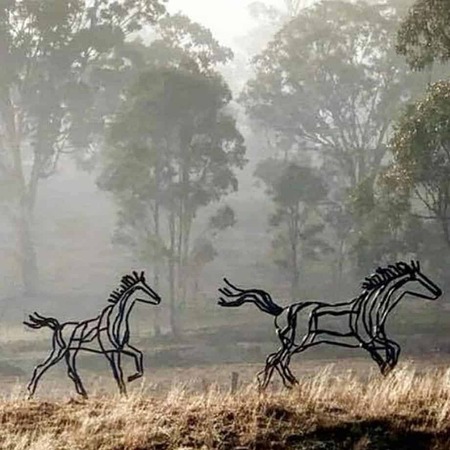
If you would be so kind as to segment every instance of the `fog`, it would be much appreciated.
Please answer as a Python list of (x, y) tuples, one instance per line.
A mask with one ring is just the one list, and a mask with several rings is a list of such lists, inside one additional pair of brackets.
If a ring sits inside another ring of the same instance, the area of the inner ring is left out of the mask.
[[(410, 357), (445, 357), (449, 350), (446, 288), (450, 286), (449, 189), (448, 124), (432, 126), (421, 136), (447, 126), (440, 136), (415, 142), (413, 107), (425, 98), (432, 82), (447, 82), (450, 73), (444, 60), (414, 71), (407, 51), (403, 52), (400, 29), (412, 0), (362, 3), (229, 0), (169, 0), (165, 5), (157, 0), (129, 2), (137, 11), (101, 7), (90, 9), (81, 1), (71, 11), (64, 0), (53, 0), (20, 9), (16, 1), (0, 8), (0, 338), (5, 352), (0, 357), (0, 370), (26, 377), (50, 338), (47, 332), (25, 329), (21, 322), (33, 311), (62, 321), (87, 319), (100, 313), (123, 276), (141, 270), (162, 299), (160, 306), (139, 306), (132, 318), (132, 337), (155, 367), (226, 363), (263, 363), (264, 355), (277, 346), (272, 318), (248, 303), (237, 309), (217, 306), (224, 277), (245, 289), (265, 289), (280, 306), (313, 299), (334, 303), (358, 297), (362, 283), (377, 267), (419, 259), (422, 271), (445, 292), (436, 302), (404, 297), (386, 326)], [(328, 358), (353, 357), (352, 351), (342, 353), (320, 348), (308, 355)], [(430, 111), (430, 123), (441, 120)]]

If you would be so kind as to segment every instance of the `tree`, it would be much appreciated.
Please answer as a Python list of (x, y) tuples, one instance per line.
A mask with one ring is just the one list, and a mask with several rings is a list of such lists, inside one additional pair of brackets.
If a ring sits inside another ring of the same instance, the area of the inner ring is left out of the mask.
[(423, 242), (423, 228), (419, 219), (410, 213), (410, 198), (402, 188), (394, 189), (385, 183), (385, 179), (381, 175), (376, 182), (374, 189), (371, 183), (363, 183), (353, 194), (350, 199), (351, 209), (353, 220), (358, 223), (357, 231), (353, 236), (352, 249), (362, 276), (376, 264), (380, 265), (399, 260), (412, 253), (417, 253)]
[(40, 183), (54, 173), (62, 154), (88, 145), (90, 136), (101, 127), (102, 116), (96, 108), (94, 91), (102, 86), (90, 84), (90, 75), (102, 69), (106, 70), (114, 65), (117, 71), (124, 65), (124, 60), (113, 50), (120, 47), (129, 36), (155, 21), (164, 11), (161, 0), (126, 0), (122, 2), (103, 0), (86, 1), (80, 0), (48, 0), (26, 1), (13, 0), (0, 3), (0, 170), (3, 178), (8, 180), (9, 214), (13, 219), (17, 236), (23, 283), (26, 292), (33, 293), (37, 286), (38, 271), (32, 231), (33, 213)]
[(284, 147), (299, 154), (299, 144), (307, 144), (306, 148), (334, 165), (344, 186), (352, 188), (378, 171), (386, 151), (389, 126), (398, 108), (411, 94), (411, 75), (395, 54), (395, 30), (400, 20), (388, 6), (333, 1), (320, 3), (314, 7), (304, 11), (285, 26), (260, 56), (255, 59), (256, 77), (249, 82), (243, 94), (242, 99), (251, 117), (266, 127), (273, 135), (275, 139), (289, 141)]
[[(185, 299), (187, 283), (187, 270), (191, 253), (192, 225), (199, 209), (220, 199), (228, 193), (238, 188), (234, 170), (243, 166), (245, 149), (242, 137), (236, 127), (235, 120), (224, 110), (231, 99), (231, 93), (220, 75), (213, 71), (208, 63), (198, 65), (195, 58), (188, 59), (184, 53), (171, 51), (163, 66), (148, 68), (125, 94), (124, 102), (116, 119), (111, 126), (111, 132), (104, 153), (104, 168), (99, 183), (100, 187), (113, 193), (120, 208), (120, 232), (126, 234), (132, 241), (142, 237), (141, 244), (137, 241), (135, 246), (144, 245), (161, 249), (161, 255), (168, 264), (168, 280), (170, 295), (171, 327), (174, 334), (178, 332), (175, 298)], [(155, 255), (149, 254), (146, 262), (155, 264)], [(156, 49), (160, 52), (161, 46), (158, 41)]]
[(368, 183), (372, 189), (388, 151), (388, 143), (392, 122), (398, 111), (424, 84), (423, 77), (412, 73), (397, 55), (395, 49), (396, 30), (400, 21), (396, 6), (359, 2), (327, 1), (303, 10), (283, 27), (264, 51), (254, 61), (256, 76), (248, 82), (241, 98), (249, 115), (257, 126), (265, 129), (276, 155), (283, 160), (294, 160), (317, 167), (326, 173), (330, 184), (329, 205), (337, 214), (330, 214), (330, 223), (340, 250), (336, 252), (336, 266), (342, 267), (342, 252), (348, 245), (352, 229), (355, 225), (349, 205), (349, 195), (363, 183)]
[(436, 61), (441, 62), (447, 62), (450, 58), (450, 6), (447, 0), (418, 0), (410, 10), (406, 18), (402, 23), (398, 33), (397, 51), (406, 57), (408, 64), (415, 69), (423, 69)]
[(226, 205), (219, 208), (209, 219), (207, 228), (201, 232), (199, 237), (194, 240), (190, 253), (187, 269), (188, 276), (192, 281), (193, 286), (192, 293), (192, 298), (196, 298), (199, 292), (199, 285), (201, 273), (208, 264), (214, 261), (218, 254), (214, 244), (217, 239), (219, 234), (225, 230), (232, 227), (236, 224), (236, 219), (234, 210), (230, 206)]
[(399, 122), (391, 143), (394, 159), (389, 171), (386, 175), (386, 182), (394, 189), (406, 191), (412, 198), (413, 202), (419, 202), (426, 214), (421, 214), (422, 218), (434, 219), (439, 223), (445, 243), (450, 250), (450, 82), (443, 81), (429, 86), (426, 97), (414, 104), (409, 106), (404, 115)]
[(322, 179), (311, 168), (303, 167), (293, 163), (284, 163), (273, 160), (267, 160), (260, 164), (256, 173), (266, 184), (269, 194), (275, 205), (275, 211), (270, 218), (270, 224), (276, 231), (273, 242), (273, 246), (276, 264), (289, 274), (291, 289), (291, 294), (294, 298), (298, 293), (300, 275), (302, 271), (302, 264), (309, 258), (315, 258), (331, 249), (321, 236), (324, 230), (325, 226), (317, 213), (321, 202), (326, 199), (327, 191)]
[[(446, 63), (450, 60), (450, 4), (444, 0), (418, 0), (414, 4), (400, 27), (397, 38), (397, 51), (404, 56), (411, 68), (422, 71), (426, 69), (430, 75), (430, 82), (426, 95), (415, 103), (408, 106), (403, 115), (398, 121), (391, 145), (395, 158), (383, 180), (393, 193), (400, 192), (400, 196), (407, 196), (410, 201), (410, 213), (420, 219), (423, 229), (427, 231), (421, 253), (437, 267), (442, 269), (449, 260), (450, 252), (442, 252), (442, 241), (449, 250), (450, 192), (449, 182), (450, 114), (450, 85)], [(436, 74), (436, 66), (440, 64), (442, 69)], [(431, 84), (431, 75), (439, 81)], [(435, 235), (440, 235), (442, 239), (436, 239)]]

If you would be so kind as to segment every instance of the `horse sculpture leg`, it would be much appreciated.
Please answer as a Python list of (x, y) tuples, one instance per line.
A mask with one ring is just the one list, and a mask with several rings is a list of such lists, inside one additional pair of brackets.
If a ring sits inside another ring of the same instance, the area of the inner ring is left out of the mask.
[[(282, 357), (284, 358), (280, 361), (279, 368), (280, 368), (279, 372), (281, 377), (282, 377), (284, 385), (288, 388), (292, 388), (294, 385), (298, 384), (298, 380), (296, 378), (293, 374), (289, 367), (289, 359), (286, 357)], [(284, 373), (281, 376), (280, 370)]]
[(376, 339), (376, 342), (383, 346), (383, 350), (385, 351), (386, 357), (384, 370), (382, 371), (383, 375), (386, 375), (394, 369), (397, 364), (399, 357), (401, 349), (399, 344), (392, 340), (387, 338), (384, 332), (380, 337)]
[(89, 398), (88, 397), (87, 393), (78, 374), (76, 366), (76, 358), (78, 351), (78, 349), (74, 350), (69, 350), (65, 355), (66, 362), (67, 366), (67, 372), (70, 379), (74, 382), (77, 393), (85, 398)]
[(257, 375), (259, 390), (262, 391), (266, 389), (273, 375), (273, 372), (275, 368), (274, 362), (279, 352), (274, 352), (267, 356), (265, 365), (264, 369), (260, 371)]
[(257, 378), (258, 380), (259, 388), (261, 391), (266, 389), (273, 375), (274, 370), (277, 370), (280, 376), (285, 387), (291, 387), (288, 373), (286, 372), (286, 368), (283, 363), (283, 359), (286, 351), (287, 350), (283, 348), (269, 355), (266, 359), (266, 364), (264, 369), (258, 373)]
[(131, 375), (127, 378), (128, 382), (133, 381), (143, 376), (144, 371), (143, 366), (143, 355), (141, 351), (134, 347), (126, 343), (122, 350), (123, 353), (134, 358), (135, 362), (136, 369), (136, 373)]
[(124, 382), (123, 376), (123, 372), (121, 366), (121, 356), (120, 351), (114, 351), (106, 354), (107, 358), (109, 362), (115, 379), (118, 385), (121, 394), (127, 395), (126, 386)]
[(385, 361), (379, 352), (379, 350), (383, 350), (387, 347), (383, 344), (382, 346), (376, 345), (376, 341), (374, 342), (362, 344), (362, 348), (364, 348), (369, 353), (371, 357), (377, 364), (379, 368), (382, 375), (387, 375), (388, 371), (389, 371), (387, 361)]
[(29, 398), (33, 397), (39, 381), (46, 371), (56, 364), (62, 359), (64, 355), (68, 348), (54, 348), (52, 352), (46, 360), (42, 363), (36, 366), (33, 372), (32, 377), (27, 387), (29, 394)]
[(388, 361), (388, 364), (392, 370), (395, 366), (396, 366), (400, 355), (401, 349), (400, 345), (394, 341), (388, 339), (387, 341), (390, 345), (392, 350), (391, 351), (391, 355)]

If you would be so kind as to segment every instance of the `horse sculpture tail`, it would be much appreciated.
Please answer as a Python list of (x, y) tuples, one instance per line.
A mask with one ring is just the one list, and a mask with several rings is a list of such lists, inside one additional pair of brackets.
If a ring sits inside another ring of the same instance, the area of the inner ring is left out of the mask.
[(61, 329), (61, 325), (57, 319), (49, 317), (45, 317), (35, 312), (31, 315), (29, 315), (29, 322), (26, 321), (22, 322), (27, 326), (33, 329), (37, 329), (45, 327), (49, 327), (51, 330), (56, 331)]
[(262, 311), (271, 315), (276, 316), (280, 315), (284, 309), (275, 303), (268, 292), (258, 289), (242, 289), (230, 283), (225, 277), (224, 280), (228, 287), (219, 288), (219, 292), (225, 297), (220, 297), (219, 302), (219, 306), (230, 307), (235, 307), (240, 306), (244, 303), (253, 303)]

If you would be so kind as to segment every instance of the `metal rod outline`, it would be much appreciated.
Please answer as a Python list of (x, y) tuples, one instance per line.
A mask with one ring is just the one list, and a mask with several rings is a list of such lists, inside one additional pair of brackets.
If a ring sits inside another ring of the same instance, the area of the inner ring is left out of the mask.
[(33, 371), (32, 377), (27, 387), (29, 398), (32, 398), (41, 379), (45, 372), (64, 358), (67, 366), (67, 375), (74, 382), (76, 391), (81, 397), (88, 398), (87, 393), (78, 372), (76, 356), (81, 351), (102, 354), (107, 358), (114, 377), (118, 385), (120, 393), (126, 395), (126, 390), (121, 363), (122, 354), (134, 358), (136, 371), (126, 379), (130, 382), (143, 376), (143, 355), (141, 351), (129, 344), (130, 333), (129, 322), (129, 317), (136, 302), (158, 305), (161, 301), (160, 296), (147, 284), (144, 272), (138, 273), (134, 271), (122, 277), (119, 287), (111, 293), (108, 299), (109, 304), (103, 309), (97, 317), (81, 321), (70, 321), (61, 323), (53, 317), (45, 317), (36, 312), (30, 315), (28, 321), (23, 322), (28, 328), (37, 329), (48, 326), (53, 331), (52, 350), (46, 360), (36, 366)]
[[(238, 307), (246, 303), (252, 303), (262, 311), (275, 316), (274, 323), (276, 332), (281, 344), (280, 348), (267, 356), (264, 369), (257, 374), (260, 390), (266, 389), (275, 371), (279, 373), (284, 385), (289, 388), (298, 383), (289, 366), (293, 355), (321, 344), (333, 345), (348, 348), (361, 348), (367, 351), (378, 366), (382, 375), (386, 375), (397, 365), (401, 350), (400, 344), (387, 337), (385, 326), (387, 318), (405, 295), (436, 301), (443, 293), (437, 285), (421, 272), (419, 261), (404, 262), (400, 261), (386, 267), (378, 267), (374, 273), (364, 279), (360, 295), (348, 301), (334, 304), (318, 301), (297, 302), (283, 308), (275, 303), (270, 294), (260, 289), (244, 289), (236, 286), (224, 278), (226, 286), (219, 288), (219, 305), (225, 307)], [(320, 328), (320, 318), (325, 316), (344, 317), (345, 332), (341, 332)], [(297, 319), (299, 314), (309, 308), (307, 332), (297, 344)], [(412, 282), (417, 282), (421, 287), (422, 291), (409, 290), (405, 287)], [(282, 319), (285, 323), (283, 327)]]

